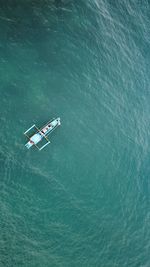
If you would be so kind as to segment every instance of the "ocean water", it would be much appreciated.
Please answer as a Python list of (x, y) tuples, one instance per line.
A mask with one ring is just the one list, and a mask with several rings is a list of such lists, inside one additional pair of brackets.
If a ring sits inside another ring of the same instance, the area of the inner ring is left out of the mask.
[[(120, 1), (104, 0), (24, 1), (8, 1), (0, 1), (0, 119), (1, 123), (0, 138), (0, 208), (1, 212), (0, 221), (0, 267), (131, 267), (150, 267), (150, 262), (150, 78), (150, 2), (146, 0), (140, 1), (124, 0)], [(51, 144), (40, 152), (35, 149), (27, 150), (24, 146), (27, 140), (22, 133), (34, 123), (40, 127), (50, 119), (57, 116), (61, 118), (62, 126), (51, 135)]]

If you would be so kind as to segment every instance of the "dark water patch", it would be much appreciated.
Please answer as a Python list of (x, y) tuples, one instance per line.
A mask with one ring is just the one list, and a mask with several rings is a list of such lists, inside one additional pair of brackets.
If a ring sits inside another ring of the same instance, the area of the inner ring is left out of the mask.
[(42, 3), (35, 1), (30, 2), (30, 1), (20, 3), (20, 2), (16, 1), (16, 3), (10, 3), (2, 6), (0, 18), (5, 30), (3, 32), (1, 29), (1, 34), (3, 42), (6, 41), (24, 43), (24, 42), (28, 43), (33, 42), (33, 43), (42, 41), (42, 42), (46, 41), (50, 32), (54, 30), (56, 31), (57, 23), (54, 15), (58, 15), (53, 13), (54, 9), (59, 6), (65, 4), (61, 2), (59, 3), (50, 1), (42, 2)]
[(26, 88), (24, 83), (25, 82), (20, 79), (21, 80), (15, 80), (10, 83), (5, 85), (3, 89), (1, 90), (1, 94), (5, 95), (6, 97), (11, 99), (12, 102), (13, 98), (17, 99), (18, 98), (24, 98), (26, 93)]

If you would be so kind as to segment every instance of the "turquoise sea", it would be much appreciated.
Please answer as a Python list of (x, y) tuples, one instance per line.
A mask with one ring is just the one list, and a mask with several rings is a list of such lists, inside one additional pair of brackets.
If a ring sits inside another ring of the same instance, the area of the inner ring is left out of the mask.
[[(150, 0), (144, 0), (52, 0), (13, 0), (0, 0), (0, 7), (0, 167), (0, 267), (150, 267), (150, 262)], [(51, 144), (40, 152), (35, 148), (27, 150), (24, 145), (27, 140), (23, 134), (34, 122), (39, 128), (52, 118), (60, 116), (62, 124), (50, 137)]]

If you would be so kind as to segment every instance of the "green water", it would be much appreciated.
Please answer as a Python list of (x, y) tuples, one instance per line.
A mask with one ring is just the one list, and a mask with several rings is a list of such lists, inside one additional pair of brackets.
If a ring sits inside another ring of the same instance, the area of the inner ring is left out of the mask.
[[(150, 213), (149, 209), (150, 199), (150, 185), (149, 181), (150, 163), (149, 149), (150, 145), (150, 44), (150, 6), (149, 1), (112, 1), (108, 0), (54, 1), (41, 1), (2, 1), (0, 5), (0, 109), (1, 130), (0, 135), (0, 207), (1, 211), (0, 228), (0, 267), (29, 267), (150, 267), (149, 251), (150, 247)], [(27, 140), (22, 133), (34, 123), (40, 127), (50, 119), (59, 116), (63, 125), (50, 135), (51, 144), (40, 152), (35, 149), (27, 150), (24, 146)]]

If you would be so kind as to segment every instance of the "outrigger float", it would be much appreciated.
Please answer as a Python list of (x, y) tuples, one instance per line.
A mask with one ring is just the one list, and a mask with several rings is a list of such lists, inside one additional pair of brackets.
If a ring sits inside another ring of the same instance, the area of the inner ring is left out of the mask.
[[(33, 145), (40, 150), (41, 150), (47, 146), (50, 142), (50, 140), (46, 137), (59, 126), (61, 125), (60, 120), (60, 118), (55, 118), (57, 119), (53, 119), (50, 121), (44, 126), (40, 129), (35, 125), (35, 124), (31, 126), (28, 130), (24, 132), (25, 135), (29, 140), (25, 145), (27, 149), (30, 149)], [(43, 146), (39, 147), (38, 144), (38, 143), (42, 141), (45, 140), (46, 142)], [(30, 133), (34, 131), (34, 133), (30, 136), (27, 134)]]

